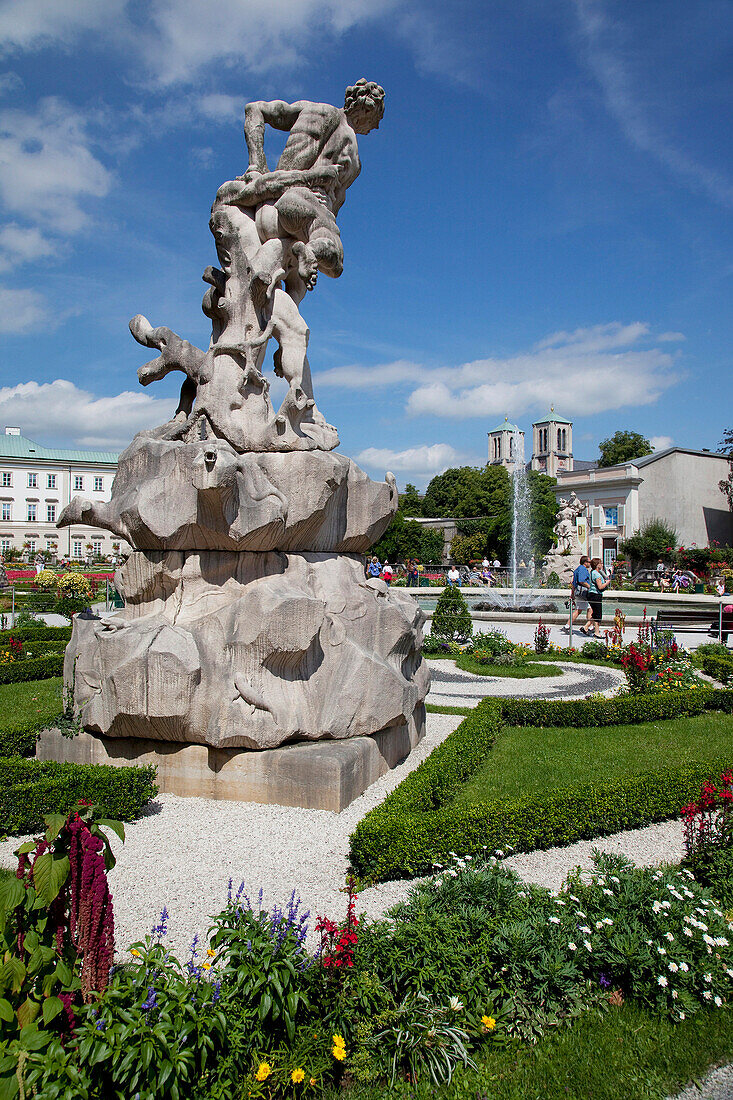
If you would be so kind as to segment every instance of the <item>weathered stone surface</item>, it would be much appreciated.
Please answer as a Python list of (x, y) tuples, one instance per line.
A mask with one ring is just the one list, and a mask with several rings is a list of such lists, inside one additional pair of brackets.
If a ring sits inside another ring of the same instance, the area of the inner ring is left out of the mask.
[(77, 763), (122, 766), (155, 764), (160, 792), (186, 796), (296, 806), (340, 812), (383, 774), (403, 761), (425, 734), (425, 707), (417, 706), (409, 723), (388, 728), (370, 737), (358, 737), (345, 740), (293, 744), (270, 750), (218, 749), (196, 744), (184, 744), (139, 738), (111, 738), (83, 732), (71, 739), (54, 730), (43, 731), (39, 739), (36, 755), (38, 759)]
[(397, 508), (397, 488), (392, 474), (383, 482), (375, 482), (347, 457), (327, 452), (251, 453), (238, 454), (226, 441), (184, 443), (138, 436), (121, 456), (110, 502), (92, 502), (76, 496), (64, 510), (57, 525), (66, 526), (81, 522), (109, 529), (139, 549), (181, 549), (337, 551), (364, 554), (382, 535)]
[(411, 597), (376, 580), (364, 580), (362, 560), (350, 555), (178, 551), (135, 552), (122, 571), (126, 609), (109, 620), (77, 620), (66, 655), (65, 680), (74, 683), (74, 699), (87, 729), (113, 737), (138, 737), (200, 743), (218, 747), (270, 748), (288, 742), (360, 737), (409, 722), (428, 692), (429, 674), (420, 652), (424, 615)]

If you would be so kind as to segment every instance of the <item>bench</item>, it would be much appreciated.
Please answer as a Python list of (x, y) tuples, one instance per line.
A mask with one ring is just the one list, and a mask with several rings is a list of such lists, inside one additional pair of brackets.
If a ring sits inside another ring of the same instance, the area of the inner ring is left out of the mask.
[(654, 634), (663, 631), (676, 631), (708, 633), (713, 634), (721, 640), (727, 642), (728, 633), (733, 631), (733, 613), (722, 612), (722, 636), (720, 632), (721, 619), (719, 607), (712, 606), (708, 609), (683, 609), (665, 612), (659, 611), (655, 618), (651, 620), (651, 627)]

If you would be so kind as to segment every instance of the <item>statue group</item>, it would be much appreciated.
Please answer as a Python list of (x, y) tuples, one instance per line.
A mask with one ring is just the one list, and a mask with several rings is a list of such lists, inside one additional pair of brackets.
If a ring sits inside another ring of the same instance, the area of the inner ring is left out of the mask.
[(581, 555), (586, 551), (578, 536), (578, 520), (583, 516), (587, 515), (588, 503), (580, 500), (573, 490), (569, 499), (560, 498), (558, 502), (559, 507), (554, 528), (555, 543), (548, 553), (543, 566), (543, 576), (545, 580), (553, 572), (557, 574), (563, 584), (569, 584), (574, 570), (579, 563)]
[[(60, 516), (59, 527), (81, 522), (108, 528), (135, 548), (118, 578), (127, 606), (114, 617), (76, 621), (64, 672), (85, 729), (109, 749), (112, 739), (166, 741), (253, 753), (293, 744), (367, 738), (378, 741), (384, 766), (405, 755), (423, 734), (428, 674), (421, 653), (423, 616), (412, 598), (364, 576), (362, 556), (386, 529), (397, 507), (395, 478), (374, 483), (348, 458), (334, 453), (339, 435), (316, 405), (307, 353), (309, 331), (300, 309), (321, 274), (335, 279), (343, 272), (343, 247), (336, 217), (361, 169), (357, 138), (377, 128), (384, 113), (384, 90), (363, 78), (347, 89), (343, 107), (307, 102), (256, 102), (246, 105), (244, 129), (250, 161), (244, 174), (219, 186), (209, 219), (219, 265), (205, 268), (203, 308), (213, 330), (206, 351), (137, 314), (129, 324), (135, 340), (159, 354), (137, 370), (140, 383), (146, 386), (176, 370), (184, 375), (177, 409), (170, 422), (136, 436), (120, 459), (110, 502), (100, 504), (76, 496)], [(267, 124), (289, 134), (275, 170), (268, 169), (263, 145)], [(271, 346), (273, 372), (288, 384), (280, 408), (273, 408), (266, 363)], [(301, 795), (279, 791), (271, 800), (298, 801)], [(224, 797), (253, 797), (232, 788)]]

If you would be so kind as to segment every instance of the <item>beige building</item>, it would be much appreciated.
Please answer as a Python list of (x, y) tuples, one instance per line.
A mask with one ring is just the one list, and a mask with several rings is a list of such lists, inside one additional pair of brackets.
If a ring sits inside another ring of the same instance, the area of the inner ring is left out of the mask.
[[(118, 552), (128, 553), (131, 549), (125, 541), (107, 531), (83, 524), (57, 530), (56, 523), (64, 507), (78, 494), (96, 502), (109, 501), (117, 465), (118, 453), (77, 449), (47, 448), (23, 436), (19, 427), (6, 427), (0, 438), (0, 553), (4, 555), (14, 548), (31, 557), (41, 551), (81, 560), (90, 556), (111, 556)], [(119, 543), (119, 550), (112, 546)]]
[(551, 477), (557, 477), (561, 471), (573, 471), (574, 465), (572, 446), (572, 422), (558, 414), (551, 408), (549, 418), (533, 423), (533, 450), (530, 468)]
[(635, 533), (650, 519), (661, 518), (676, 529), (678, 544), (707, 546), (714, 540), (722, 544), (733, 544), (733, 518), (718, 484), (729, 475), (728, 457), (716, 453), (673, 447), (617, 466), (557, 472), (556, 499), (567, 498), (573, 490), (580, 500), (587, 502), (589, 519), (588, 552), (608, 564), (615, 559), (621, 541)]

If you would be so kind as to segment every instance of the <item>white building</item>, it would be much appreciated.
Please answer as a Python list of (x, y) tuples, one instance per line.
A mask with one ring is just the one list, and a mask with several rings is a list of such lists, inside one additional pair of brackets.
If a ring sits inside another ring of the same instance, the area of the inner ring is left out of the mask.
[(516, 461), (524, 461), (524, 432), (515, 424), (510, 422), (506, 416), (504, 421), (488, 433), (488, 465), (504, 465), (511, 473)]
[(63, 509), (75, 495), (82, 494), (91, 501), (109, 501), (117, 467), (118, 453), (75, 449), (47, 448), (23, 436), (19, 427), (6, 427), (4, 435), (0, 435), (0, 553), (5, 554), (11, 549), (20, 550), (31, 556), (35, 553), (48, 550), (64, 557), (83, 559), (90, 553), (96, 556), (108, 556), (115, 553), (112, 543), (119, 543), (121, 552), (128, 553), (131, 548), (123, 540), (107, 531), (83, 524), (57, 530), (56, 523)]
[(729, 545), (733, 543), (733, 517), (719, 488), (719, 482), (727, 478), (729, 470), (728, 457), (717, 453), (674, 447), (616, 466), (557, 473), (556, 499), (567, 498), (573, 490), (581, 501), (589, 503), (589, 552), (592, 557), (602, 557), (606, 566), (616, 558), (620, 542), (634, 534), (650, 520), (656, 518), (664, 520), (676, 530), (678, 545), (706, 547), (714, 541)]

